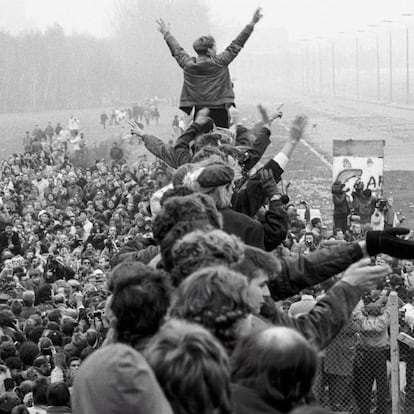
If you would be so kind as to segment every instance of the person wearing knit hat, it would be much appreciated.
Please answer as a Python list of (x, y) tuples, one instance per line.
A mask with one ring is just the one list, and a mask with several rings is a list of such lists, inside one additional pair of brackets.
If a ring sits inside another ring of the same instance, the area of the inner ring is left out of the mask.
[(214, 164), (206, 167), (200, 172), (196, 180), (199, 187), (198, 189), (201, 193), (209, 195), (214, 201), (218, 210), (220, 211), (223, 217), (223, 230), (229, 234), (233, 234), (241, 238), (246, 244), (261, 248), (270, 251), (274, 250), (286, 237), (288, 226), (288, 221), (286, 213), (282, 207), (281, 195), (278, 190), (273, 174), (269, 169), (262, 172), (262, 183), (263, 189), (270, 201), (268, 210), (265, 215), (263, 224), (242, 213), (236, 211), (231, 208), (235, 175), (233, 170), (230, 166), (222, 164)]

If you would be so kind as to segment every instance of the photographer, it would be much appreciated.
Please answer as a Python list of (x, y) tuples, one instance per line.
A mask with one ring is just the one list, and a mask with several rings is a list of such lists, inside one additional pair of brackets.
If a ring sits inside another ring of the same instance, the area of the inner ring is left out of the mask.
[(394, 202), (393, 201), (393, 197), (388, 197), (386, 201), (385, 200), (384, 211), (384, 229), (388, 229), (393, 227), (397, 227), (400, 223), (394, 210), (393, 206)]
[(372, 214), (374, 213), (376, 203), (376, 199), (372, 195), (371, 189), (364, 189), (364, 183), (360, 181), (355, 184), (354, 191), (352, 194), (353, 200), (353, 210), (356, 215), (360, 216), (361, 224), (365, 224), (370, 223)]
[(334, 222), (334, 228), (340, 228), (345, 233), (348, 228), (347, 223), (347, 219), (351, 211), (351, 200), (344, 190), (345, 185), (338, 181), (333, 183), (331, 191), (332, 193), (334, 208), (333, 216)]
[(384, 221), (384, 210), (386, 205), (386, 201), (381, 199), (380, 199), (376, 201), (376, 202), (374, 211), (371, 217), (371, 224), (374, 230), (383, 230), (385, 222)]

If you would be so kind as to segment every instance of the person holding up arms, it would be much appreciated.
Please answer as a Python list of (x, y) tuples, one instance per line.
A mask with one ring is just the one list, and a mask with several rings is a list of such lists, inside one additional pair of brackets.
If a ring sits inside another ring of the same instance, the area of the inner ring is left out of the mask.
[(228, 111), (229, 107), (234, 106), (234, 95), (233, 86), (230, 76), (228, 65), (235, 59), (250, 36), (254, 27), (263, 16), (260, 7), (255, 12), (250, 22), (222, 53), (217, 54), (215, 39), (210, 35), (204, 35), (195, 40), (193, 46), (198, 57), (190, 57), (170, 32), (170, 25), (161, 19), (157, 20), (158, 28), (165, 40), (173, 56), (184, 72), (184, 81), (180, 98), (180, 108), (189, 115), (195, 107), (194, 119), (199, 109), (206, 108), (210, 110), (209, 115), (218, 127), (229, 128), (229, 120)]

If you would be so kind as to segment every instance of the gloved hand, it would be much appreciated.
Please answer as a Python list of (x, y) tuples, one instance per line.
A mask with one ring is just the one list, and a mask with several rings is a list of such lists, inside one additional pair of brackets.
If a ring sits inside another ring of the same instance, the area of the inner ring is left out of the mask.
[(401, 259), (414, 259), (414, 242), (406, 240), (396, 237), (396, 236), (409, 234), (410, 230), (405, 228), (393, 228), (382, 231), (368, 231), (366, 235), (366, 243), (368, 254), (371, 256), (381, 253), (385, 253), (393, 257)]
[(272, 171), (268, 169), (263, 169), (261, 172), (261, 182), (265, 195), (269, 198), (277, 194), (280, 194)]

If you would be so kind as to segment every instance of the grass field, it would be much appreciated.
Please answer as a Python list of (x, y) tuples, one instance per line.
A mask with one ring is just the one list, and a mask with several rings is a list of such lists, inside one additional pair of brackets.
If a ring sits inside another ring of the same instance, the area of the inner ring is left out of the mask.
[[(91, 148), (106, 140), (117, 140), (129, 132), (128, 124), (121, 126), (114, 126), (103, 129), (99, 124), (99, 116), (103, 109), (109, 114), (111, 108), (94, 108), (75, 111), (65, 110), (19, 114), (0, 114), (0, 137), (1, 141), (0, 158), (2, 159), (14, 152), (22, 152), (22, 138), (25, 130), (32, 130), (37, 123), (44, 129), (49, 121), (55, 126), (58, 121), (67, 126), (67, 121), (72, 114), (81, 120), (81, 129), (84, 133), (86, 138), (86, 144)], [(330, 227), (332, 220), (332, 206), (330, 190), (332, 175), (331, 170), (312, 152), (305, 145), (300, 144), (297, 148), (283, 178), (284, 184), (291, 182), (289, 193), (292, 201), (308, 200), (313, 207), (321, 210), (326, 224)], [(407, 218), (407, 225), (414, 229), (414, 171), (386, 170), (385, 175), (385, 192), (392, 192), (394, 197), (396, 210), (400, 210)], [(172, 138), (172, 129), (171, 124), (173, 116), (180, 113), (178, 109), (167, 106), (160, 107), (161, 118), (159, 125), (151, 125), (145, 130), (167, 141)], [(287, 133), (285, 127), (275, 125), (273, 129), (272, 142), (265, 154), (265, 158), (277, 153), (287, 138)], [(329, 141), (326, 145), (322, 140), (327, 138), (319, 135), (316, 141), (308, 135), (307, 141), (329, 159)], [(257, 113), (255, 105), (245, 105), (240, 107), (242, 117), (253, 119), (257, 118)], [(143, 145), (134, 145), (129, 151), (131, 163), (138, 156), (146, 151)], [(294, 114), (300, 111), (293, 105), (288, 107), (283, 122), (287, 126)]]

